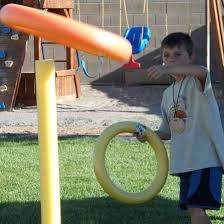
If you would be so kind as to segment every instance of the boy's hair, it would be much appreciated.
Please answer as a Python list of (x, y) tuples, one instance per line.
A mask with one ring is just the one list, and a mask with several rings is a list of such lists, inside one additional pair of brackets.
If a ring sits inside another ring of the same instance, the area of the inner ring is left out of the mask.
[(194, 46), (193, 42), (191, 38), (188, 34), (180, 32), (176, 32), (168, 35), (162, 40), (161, 46), (162, 50), (167, 47), (170, 48), (174, 48), (172, 47), (179, 46), (177, 47), (183, 46), (186, 50), (188, 52), (189, 56), (192, 56), (193, 52), (193, 48)]

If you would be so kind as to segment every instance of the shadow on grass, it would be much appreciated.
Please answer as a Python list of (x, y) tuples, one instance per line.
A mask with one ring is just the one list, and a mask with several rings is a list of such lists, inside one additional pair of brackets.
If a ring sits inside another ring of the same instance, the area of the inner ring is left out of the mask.
[[(159, 197), (157, 197), (150, 202), (139, 205), (129, 205), (120, 203), (113, 200), (108, 197), (104, 197), (100, 198), (89, 198), (81, 200), (62, 200), (61, 206), (62, 208), (62, 223), (69, 224), (109, 224), (121, 223), (124, 224), (144, 224), (148, 223), (159, 224), (185, 224), (190, 223), (190, 221), (187, 213), (179, 210), (177, 202)], [(40, 206), (40, 202), (32, 202), (22, 203), (17, 202), (13, 203), (4, 203), (0, 204), (0, 224), (37, 224), (41, 223)], [(220, 217), (213, 215), (210, 219), (224, 222), (224, 216)]]
[[(151, 202), (139, 205), (129, 205), (120, 203), (113, 200), (108, 197), (103, 197), (101, 198), (89, 198), (81, 200), (62, 200), (62, 223), (70, 224), (79, 223), (91, 224), (100, 223), (104, 224), (130, 223), (143, 224), (147, 223), (160, 224), (166, 223), (167, 224), (178, 224), (190, 223), (186, 213), (178, 210), (177, 206), (177, 202), (158, 197), (151, 201)], [(0, 206), (0, 224), (15, 224), (22, 223), (26, 224), (30, 223), (34, 224), (41, 223), (40, 218), (40, 202), (32, 202), (22, 203), (17, 202), (13, 203), (2, 203)]]
[[(38, 134), (22, 133), (0, 133), (0, 143), (3, 142), (19, 142), (24, 144), (33, 145), (31, 144), (37, 145), (38, 143)], [(96, 138), (100, 136), (97, 134), (90, 134), (86, 135), (78, 134), (70, 134), (72, 135), (67, 134), (66, 135), (58, 136), (58, 140), (76, 139), (83, 138)]]

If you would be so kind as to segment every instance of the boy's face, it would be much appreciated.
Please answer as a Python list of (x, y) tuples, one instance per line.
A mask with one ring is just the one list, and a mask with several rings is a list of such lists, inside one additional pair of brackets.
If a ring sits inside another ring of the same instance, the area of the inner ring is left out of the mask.
[[(186, 47), (180, 46), (175, 46), (172, 48), (168, 47), (164, 47), (162, 53), (162, 57), (164, 65), (177, 65), (190, 64), (192, 61), (192, 55), (191, 57), (185, 48)], [(183, 75), (179, 74), (181, 75), (173, 75), (173, 77), (177, 80), (182, 79), (183, 77)]]
[(162, 56), (163, 61), (165, 65), (171, 65), (186, 64), (190, 64), (192, 61), (192, 57), (190, 56), (185, 48), (186, 47), (180, 46), (175, 46), (172, 48), (166, 47), (163, 49)]

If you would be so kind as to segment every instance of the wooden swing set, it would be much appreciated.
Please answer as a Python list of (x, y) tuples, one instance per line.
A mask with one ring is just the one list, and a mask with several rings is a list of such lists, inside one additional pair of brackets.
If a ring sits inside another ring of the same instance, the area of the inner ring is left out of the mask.
[[(25, 34), (9, 29), (2, 24), (0, 24), (0, 65), (1, 72), (0, 79), (0, 111), (9, 110), (7, 111), (12, 111), (16, 104), (28, 106), (36, 105), (36, 95), (35, 72), (22, 72), (22, 67), (26, 52), (26, 46), (29, 36)], [(79, 77), (76, 72), (76, 61), (73, 49), (65, 47), (65, 58), (59, 60), (55, 60), (55, 63), (64, 63), (65, 70), (56, 70), (56, 95), (62, 100), (66, 97), (78, 98), (81, 94), (81, 89)], [(10, 3), (19, 4), (55, 13), (69, 18), (73, 18), (73, 9), (74, 7), (73, 0), (0, 0), (0, 8)], [(41, 60), (44, 56), (44, 46), (49, 45), (55, 44), (54, 42), (46, 41), (40, 38), (34, 37), (34, 42), (33, 46), (34, 50), (34, 60)]]
[[(25, 55), (25, 48), (27, 37), (20, 35), (18, 40), (13, 39), (14, 35), (7, 33), (6, 27), (1, 26), (2, 32), (0, 44), (2, 50), (6, 50), (7, 54), (4, 59), (1, 60), (2, 70), (3, 71), (0, 78), (0, 104), (0, 111), (8, 110), (12, 110), (16, 101), (22, 102), (25, 105), (33, 105), (35, 102), (35, 94), (34, 75), (23, 73), (21, 75), (21, 68)], [(224, 8), (224, 0), (206, 0), (206, 14), (207, 36), (207, 65), (209, 69), (211, 58), (215, 59), (219, 82), (222, 84), (222, 89), (224, 89), (224, 30), (223, 17), (222, 13)], [(66, 52), (66, 70), (56, 71), (56, 75), (58, 95), (60, 96), (73, 94), (79, 97), (81, 92), (80, 87), (79, 78), (76, 74), (76, 69), (77, 65), (75, 62), (74, 50), (67, 47)], [(60, 14), (62, 14), (67, 17), (72, 17), (72, 11), (74, 6), (72, 0), (67, 0), (63, 1), (59, 0), (39, 0), (37, 1), (42, 3), (40, 8)], [(37, 0), (2, 0), (0, 4), (4, 5), (12, 2), (14, 3), (27, 5), (33, 7), (35, 7)], [(41, 58), (41, 41), (39, 38), (35, 38), (34, 45), (34, 57), (36, 61)], [(13, 60), (14, 63), (11, 67), (6, 64), (7, 60)], [(137, 70), (139, 79), (141, 71)], [(212, 56), (210, 52), (210, 49), (214, 50)], [(145, 6), (144, 8), (149, 8)]]

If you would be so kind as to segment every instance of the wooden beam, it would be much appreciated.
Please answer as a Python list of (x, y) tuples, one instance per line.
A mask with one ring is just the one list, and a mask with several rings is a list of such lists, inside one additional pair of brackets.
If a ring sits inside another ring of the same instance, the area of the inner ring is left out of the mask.
[(77, 75), (76, 74), (76, 70), (74, 69), (70, 69), (72, 70), (60, 70), (56, 71), (56, 77), (71, 76)]
[(70, 14), (68, 10), (69, 9), (63, 9), (64, 11), (64, 13), (67, 18), (71, 18)]
[(216, 0), (216, 3), (217, 13), (219, 28), (218, 26), (219, 30), (219, 33), (220, 37), (218, 38), (220, 38), (222, 49), (221, 47), (222, 51), (222, 62), (223, 62), (222, 64), (224, 65), (224, 51), (223, 53), (224, 45), (224, 32), (222, 15), (221, 6), (220, 0)]
[[(81, 94), (81, 87), (80, 80), (78, 74), (76, 74), (77, 61), (74, 53), (74, 49), (67, 47), (66, 48), (66, 61), (65, 59), (66, 64), (66, 68), (68, 71), (67, 73), (66, 70), (60, 71), (56, 71), (56, 77), (65, 76), (69, 76), (73, 75), (74, 77), (74, 85), (76, 90), (76, 94), (79, 98)], [(44, 10), (48, 10), (50, 12), (64, 16), (68, 18), (72, 18), (73, 16), (73, 5), (73, 1), (69, 0), (57, 1), (53, 1), (47, 0), (49, 1), (44, 1), (44, 2), (43, 6)], [(34, 41), (34, 58), (35, 60), (39, 60), (42, 56), (41, 43), (41, 39), (39, 38), (35, 38)], [(47, 41), (48, 42), (44, 42), (44, 44), (53, 44), (53, 42)], [(72, 7), (65, 7), (69, 2), (72, 6)], [(58, 62), (63, 60), (54, 60)], [(61, 6), (63, 5), (64, 7)]]
[(211, 31), (210, 26), (211, 22), (210, 9), (210, 0), (206, 0), (206, 29), (207, 27), (206, 34), (206, 42), (207, 50), (206, 48), (207, 57), (206, 62), (207, 68), (210, 72), (211, 67), (210, 69), (211, 61), (210, 55), (211, 39), (210, 33)]
[(210, 29), (211, 27), (211, 33), (210, 31), (212, 43), (214, 44), (215, 48), (217, 64), (218, 64), (218, 68), (219, 78), (221, 82), (224, 82), (224, 39), (223, 22), (222, 18), (220, 1), (218, 0), (211, 0), (210, 3), (210, 10), (211, 24)]
[(35, 37), (34, 38), (34, 61), (39, 60), (40, 60), (41, 56), (42, 56), (41, 45), (41, 38)]
[(41, 2), (42, 4), (42, 8), (45, 8), (50, 9), (48, 8), (55, 9), (61, 9), (66, 8), (71, 9), (69, 8), (74, 8), (74, 2), (71, 0), (57, 0), (59, 1), (51, 0), (45, 0)]

